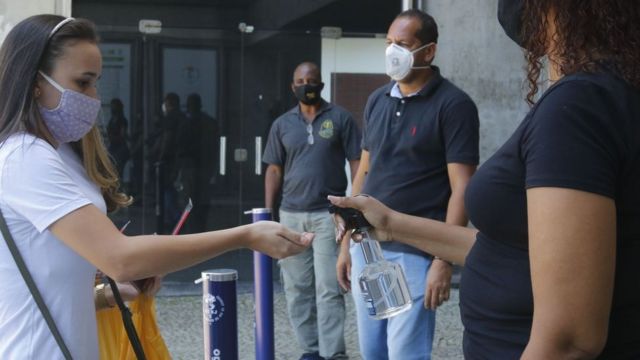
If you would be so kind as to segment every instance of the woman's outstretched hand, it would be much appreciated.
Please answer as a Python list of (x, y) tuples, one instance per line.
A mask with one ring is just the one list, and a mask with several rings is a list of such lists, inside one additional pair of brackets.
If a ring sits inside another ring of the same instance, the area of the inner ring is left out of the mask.
[(281, 259), (301, 252), (310, 246), (315, 235), (311, 233), (301, 233), (293, 231), (276, 222), (270, 221), (261, 221), (249, 225), (249, 237), (247, 245), (251, 249), (265, 254), (277, 259)]
[[(352, 197), (346, 197), (328, 196), (328, 200), (334, 205), (344, 208), (353, 208), (361, 211), (368, 222), (372, 225), (373, 229), (368, 230), (371, 236), (380, 241), (389, 241), (393, 239), (391, 230), (389, 227), (389, 221), (393, 211), (374, 198), (366, 195), (359, 195)], [(333, 215), (336, 226), (336, 241), (340, 242), (347, 231), (353, 230), (348, 228), (344, 220), (337, 213)], [(352, 240), (358, 242), (362, 240), (361, 234), (354, 232), (351, 236)]]

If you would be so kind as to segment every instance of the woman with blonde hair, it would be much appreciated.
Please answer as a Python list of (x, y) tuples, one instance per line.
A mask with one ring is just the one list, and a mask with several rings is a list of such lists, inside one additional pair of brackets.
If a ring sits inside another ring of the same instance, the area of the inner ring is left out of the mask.
[[(71, 356), (78, 359), (97, 359), (99, 355), (97, 340), (93, 287), (96, 268), (118, 281), (125, 282), (172, 272), (211, 258), (229, 250), (246, 247), (280, 258), (303, 251), (309, 244), (314, 235), (293, 232), (274, 222), (262, 222), (225, 230), (178, 236), (153, 235), (129, 237), (121, 234), (104, 212), (129, 204), (129, 198), (118, 191), (117, 177), (94, 124), (100, 108), (96, 87), (102, 64), (95, 27), (87, 20), (48, 15), (37, 15), (24, 20), (11, 30), (0, 49), (0, 199), (0, 209), (9, 228), (4, 237), (8, 245), (12, 238)], [(1, 242), (0, 250), (0, 358), (59, 359), (63, 353), (32, 297), (6, 244)], [(56, 149), (79, 140), (73, 147), (85, 171), (81, 180), (73, 180), (69, 165), (62, 161)]]

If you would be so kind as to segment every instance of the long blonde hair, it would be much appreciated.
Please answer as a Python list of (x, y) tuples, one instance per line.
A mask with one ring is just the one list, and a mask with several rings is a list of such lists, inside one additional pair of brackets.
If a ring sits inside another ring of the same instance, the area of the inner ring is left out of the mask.
[(100, 189), (106, 204), (108, 212), (112, 212), (124, 207), (129, 206), (133, 201), (132, 197), (120, 191), (120, 186), (119, 175), (116, 170), (113, 162), (107, 151), (101, 134), (97, 126), (94, 126), (81, 140), (71, 143), (72, 148), (81, 159), (88, 176)]

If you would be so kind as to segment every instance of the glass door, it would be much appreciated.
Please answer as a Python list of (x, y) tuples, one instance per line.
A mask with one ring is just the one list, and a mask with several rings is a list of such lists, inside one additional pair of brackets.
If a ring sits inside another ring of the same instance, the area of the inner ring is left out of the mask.
[[(181, 233), (189, 233), (227, 228), (248, 223), (252, 219), (243, 211), (264, 206), (264, 166), (262, 156), (271, 124), (276, 118), (296, 105), (290, 86), (294, 68), (302, 61), (320, 61), (320, 35), (303, 32), (224, 30), (197, 32), (188, 28), (171, 28), (153, 36), (138, 34), (103, 34), (102, 50), (104, 61), (104, 69), (99, 88), (103, 103), (103, 115), (101, 123), (110, 152), (120, 171), (123, 189), (134, 196), (135, 200), (132, 206), (111, 216), (117, 226), (132, 221), (127, 234), (170, 233), (189, 198), (193, 203), (193, 209)], [(232, 267), (239, 270), (241, 279), (252, 279), (251, 251), (240, 249), (190, 269), (170, 275), (169, 280), (190, 281), (202, 270), (214, 267)]]

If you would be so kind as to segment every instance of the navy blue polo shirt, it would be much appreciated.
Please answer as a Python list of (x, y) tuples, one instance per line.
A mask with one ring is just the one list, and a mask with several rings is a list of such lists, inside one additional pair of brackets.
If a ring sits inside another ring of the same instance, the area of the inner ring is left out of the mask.
[(358, 160), (360, 156), (360, 133), (351, 114), (342, 107), (324, 101), (312, 123), (313, 144), (309, 144), (307, 124), (298, 105), (275, 120), (271, 128), (263, 159), (264, 163), (282, 166), (284, 170), (281, 209), (295, 212), (325, 210), (328, 206), (327, 195), (344, 196), (347, 185), (347, 179), (345, 171), (345, 160)]
[(366, 177), (362, 192), (373, 196), (391, 208), (404, 213), (440, 220), (445, 220), (448, 203), (451, 193), (447, 168), (447, 163), (479, 164), (479, 120), (476, 106), (469, 96), (449, 81), (441, 76), (438, 68), (433, 66), (433, 76), (420, 91), (412, 96), (399, 98), (393, 97), (391, 92), (396, 82), (392, 82), (378, 89), (370, 95), (364, 113), (364, 127), (362, 148), (370, 153), (369, 171)]
[(640, 359), (640, 278), (637, 265), (640, 258), (640, 144), (640, 90), (631, 86), (614, 73), (604, 69), (596, 74), (580, 73), (563, 78), (544, 94), (511, 137), (474, 175), (465, 193), (465, 205), (470, 219), (479, 231), (476, 242), (467, 256), (460, 287), (460, 309), (465, 330), (463, 344), (465, 357), (475, 359), (519, 359), (528, 342), (531, 330), (534, 309), (528, 249), (528, 232), (526, 188), (555, 187), (574, 189), (602, 195), (615, 200), (617, 229), (617, 246), (614, 290), (607, 342), (600, 359)]

